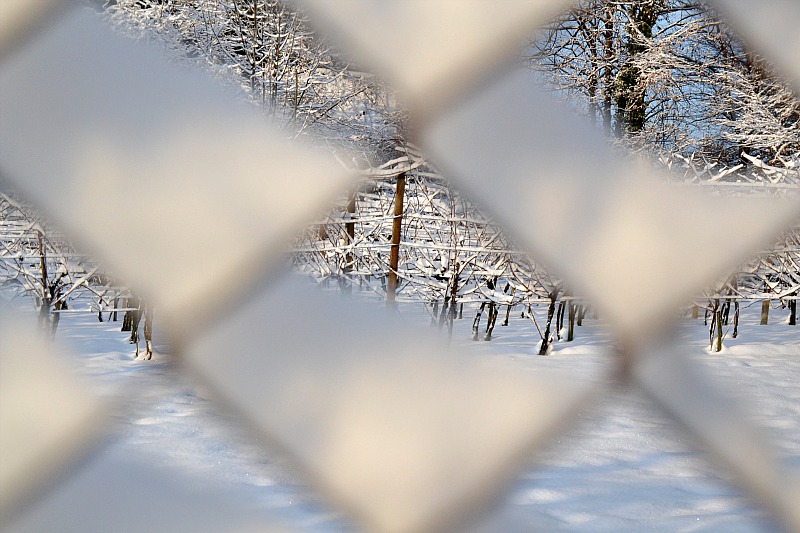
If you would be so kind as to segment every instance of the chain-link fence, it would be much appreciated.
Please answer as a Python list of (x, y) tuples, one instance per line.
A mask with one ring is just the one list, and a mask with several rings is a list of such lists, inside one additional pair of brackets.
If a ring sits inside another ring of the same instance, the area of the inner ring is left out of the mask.
[[(54, 2), (13, 0), (0, 6), (0, 165), (1, 177), (48, 215), (75, 243), (90, 251), (159, 311), (182, 372), (193, 376), (252, 427), (252, 438), (284, 451), (318, 493), (366, 529), (391, 532), (464, 529), (493, 504), (532, 452), (608, 389), (466, 361), (360, 306), (289, 286), (283, 275), (283, 254), (298, 231), (314, 220), (329, 202), (359, 182), (321, 149), (283, 140), (248, 109), (233, 103), (207, 78), (173, 67), (153, 51), (113, 35), (92, 12)], [(356, 60), (387, 78), (414, 119), (414, 140), (457, 187), (480, 201), (525, 248), (595, 304), (615, 335), (617, 348), (609, 356), (609, 377), (645, 392), (788, 531), (800, 531), (800, 491), (796, 476), (678, 344), (668, 337), (674, 311), (744, 258), (767, 247), (800, 213), (797, 198), (710, 196), (697, 189), (667, 186), (652, 169), (623, 160), (511, 60), (531, 32), (571, 3), (557, 0), (508, 2), (331, 0), (303, 3), (312, 20)], [(75, 383), (53, 355), (56, 350), (4, 315), (0, 327), (0, 515), (4, 529), (38, 508), (40, 495), (79, 459), (91, 473), (82, 478), (87, 494), (153, 490), (159, 506), (139, 514), (99, 498), (84, 505), (86, 530), (268, 530), (278, 527), (262, 516), (244, 511), (226, 497), (196, 492), (160, 473), (156, 465), (91, 452), (113, 429), (114, 408), (100, 405)], [(800, 87), (800, 3), (717, 0), (713, 5)]]

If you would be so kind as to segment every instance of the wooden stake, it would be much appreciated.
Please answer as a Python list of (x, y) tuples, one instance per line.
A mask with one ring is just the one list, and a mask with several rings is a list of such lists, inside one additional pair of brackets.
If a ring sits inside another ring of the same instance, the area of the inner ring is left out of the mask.
[(397, 178), (396, 191), (395, 190), (393, 221), (390, 254), (389, 269), (387, 279), (387, 290), (386, 299), (389, 304), (393, 306), (395, 302), (397, 286), (397, 272), (399, 261), (399, 249), (402, 227), (402, 221), (405, 181), (405, 173), (401, 173)]

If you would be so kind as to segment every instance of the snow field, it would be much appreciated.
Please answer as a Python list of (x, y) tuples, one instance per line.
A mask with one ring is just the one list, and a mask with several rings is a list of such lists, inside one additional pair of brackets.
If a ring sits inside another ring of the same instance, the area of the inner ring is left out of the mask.
[[(490, 364), (523, 364), (526, 372), (557, 369), (571, 379), (592, 381), (608, 388), (609, 394), (595, 406), (580, 412), (571, 430), (554, 438), (545, 449), (541, 449), (513, 483), (502, 508), (473, 528), (477, 531), (672, 531), (770, 531), (771, 525), (745, 495), (724, 481), (726, 474), (705, 461), (686, 436), (638, 391), (612, 386), (608, 378), (611, 338), (599, 320), (586, 320), (572, 343), (557, 341), (550, 356), (535, 356), (538, 336), (532, 324), (513, 310), (508, 328), (497, 325), (491, 342), (470, 341), (475, 310), (465, 306), (463, 319), (454, 321), (453, 346), (466, 357), (482, 358)], [(58, 337), (70, 347), (75, 368), (102, 398), (126, 401), (115, 418), (113, 439), (98, 452), (101, 462), (117, 456), (136, 456), (156, 465), (177, 482), (229, 493), (238, 504), (273, 517), (295, 530), (319, 532), (349, 531), (346, 521), (319, 501), (279, 455), (250, 438), (234, 416), (218, 407), (204, 390), (179, 371), (169, 353), (160, 352), (149, 362), (133, 360), (133, 348), (117, 323), (98, 323), (95, 315), (73, 313), (63, 316)], [(800, 328), (786, 325), (780, 310), (772, 310), (769, 326), (759, 326), (757, 306), (743, 308), (739, 339), (724, 338), (725, 349), (717, 355), (706, 351), (707, 330), (701, 320), (681, 319), (677, 332), (696, 362), (707, 367), (721, 387), (735, 396), (786, 459), (800, 471)], [(428, 324), (421, 304), (404, 304), (400, 312), (406, 321)], [(42, 522), (20, 523), (19, 531), (31, 531)], [(138, 498), (145, 497), (152, 488), (142, 486)], [(544, 306), (534, 310), (543, 320)]]

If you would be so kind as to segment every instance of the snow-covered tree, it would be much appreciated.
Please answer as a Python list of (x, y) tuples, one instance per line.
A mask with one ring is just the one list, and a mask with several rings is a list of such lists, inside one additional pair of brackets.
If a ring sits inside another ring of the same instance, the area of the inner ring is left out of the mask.
[[(105, 10), (109, 19), (132, 34), (163, 43), (179, 61), (201, 63), (237, 86), (289, 135), (303, 134), (359, 154), (345, 163), (363, 172), (367, 181), (357, 190), (342, 195), (338, 208), (322, 217), (296, 240), (295, 260), (299, 268), (325, 283), (333, 282), (347, 292), (355, 283), (383, 298), (424, 302), (435, 325), (451, 325), (466, 303), (481, 308), (475, 321), (475, 338), (490, 338), (501, 307), (547, 303), (547, 321), (536, 327), (542, 338), (542, 352), (560, 334), (566, 317), (569, 340), (586, 307), (544, 269), (518, 250), (514, 243), (480, 208), (456, 191), (419, 150), (403, 140), (404, 116), (392, 93), (371, 75), (353, 69), (314, 32), (301, 10), (277, 0), (119, 0)], [(755, 183), (777, 189), (795, 185), (797, 100), (762, 60), (748, 52), (721, 21), (700, 3), (683, 0), (651, 0), (636, 2), (585, 0), (554, 21), (533, 40), (533, 64), (593, 122), (627, 146), (670, 155), (663, 160), (675, 170), (683, 166), (684, 181), (734, 189)], [(764, 265), (732, 277), (729, 284), (709, 291), (710, 300), (736, 301), (768, 268)], [(484, 310), (488, 316), (485, 333), (477, 330)]]
[[(338, 208), (319, 220), (317, 224), (298, 237), (294, 256), (300, 270), (325, 283), (333, 281), (346, 290), (352, 283), (381, 297), (409, 302), (424, 302), (431, 316), (431, 324), (451, 330), (453, 318), (462, 317), (464, 304), (479, 305), (474, 321), (474, 338), (489, 340), (502, 308), (506, 311), (505, 325), (512, 306), (544, 302), (553, 306), (547, 325), (539, 331), (548, 340), (556, 306), (563, 294), (562, 285), (520, 250), (490, 218), (449, 184), (415, 147), (406, 144), (398, 147), (401, 155), (377, 167), (363, 170), (368, 179), (357, 192), (342, 197)], [(402, 175), (404, 189), (396, 271), (397, 279), (396, 295), (391, 296), (390, 278), (398, 185)], [(487, 314), (485, 333), (478, 333), (484, 310)]]
[[(761, 324), (767, 324), (771, 304), (790, 309), (790, 325), (796, 325), (797, 300), (800, 290), (800, 226), (794, 226), (786, 231), (772, 246), (737, 268), (723, 281), (707, 289), (698, 303), (705, 302), (705, 319), (709, 327), (709, 338), (712, 349), (721, 350), (724, 326), (730, 326), (733, 338), (738, 335), (738, 318), (740, 301), (761, 302), (762, 310)], [(785, 160), (778, 166), (770, 165), (746, 152), (741, 155), (747, 163), (729, 167), (707, 160), (701, 154), (688, 157), (678, 154), (661, 155), (660, 162), (670, 170), (678, 181), (705, 188), (720, 196), (784, 196), (800, 194), (800, 160)]]
[(652, 0), (632, 2), (584, 0), (577, 7), (553, 21), (533, 42), (533, 65), (580, 110), (610, 134), (614, 133), (627, 144), (649, 150), (704, 154), (707, 158), (735, 165), (743, 151), (777, 164), (777, 157), (789, 158), (798, 152), (798, 99), (767, 62), (747, 49), (725, 23), (702, 3), (689, 0)]
[(54, 336), (60, 320), (60, 313), (67, 310), (78, 300), (90, 301), (101, 321), (103, 312), (117, 307), (124, 308), (120, 301), (129, 294), (126, 288), (121, 287), (96, 264), (77, 251), (34, 210), (12, 196), (0, 193), (0, 289), (11, 298), (23, 297), (31, 302), (38, 311), (40, 326)]
[(397, 125), (400, 117), (390, 92), (372, 75), (351, 69), (308, 24), (307, 16), (295, 6), (276, 0), (117, 0), (106, 8), (106, 18), (128, 35), (160, 43), (176, 61), (198, 64), (230, 82), (237, 84), (277, 125), (292, 135), (308, 132), (335, 144), (352, 148), (368, 142), (383, 146), (397, 135)]

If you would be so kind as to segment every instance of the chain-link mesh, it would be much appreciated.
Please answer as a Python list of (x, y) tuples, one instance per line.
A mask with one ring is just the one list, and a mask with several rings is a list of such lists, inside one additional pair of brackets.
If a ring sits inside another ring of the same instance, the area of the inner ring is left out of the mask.
[[(398, 327), (390, 317), (290, 285), (282, 274), (282, 254), (297, 231), (317, 217), (321, 207), (357, 183), (334, 159), (313, 147), (287, 142), (203, 78), (176, 68), (151, 51), (115, 36), (91, 13), (67, 8), (49, 17), (35, 2), (3, 2), (0, 47), (0, 161), (1, 176), (44, 211), (76, 242), (96, 255), (160, 310), (183, 372), (196, 376), (223, 403), (249, 421), (253, 437), (286, 452), (316, 491), (367, 529), (386, 532), (440, 530), (466, 527), (496, 499), (541, 442), (569, 423), (578, 406), (588, 406), (605, 389), (566, 383), (557, 377), (465, 362), (436, 341)], [(608, 374), (647, 393), (788, 530), (800, 531), (800, 491), (797, 480), (767, 443), (676, 343), (665, 342), (674, 310), (750, 254), (762, 250), (800, 211), (797, 199), (734, 199), (665, 185), (652, 169), (618, 159), (600, 138), (539, 89), (529, 72), (511, 68), (513, 56), (533, 30), (571, 3), (554, 0), (536, 2), (311, 0), (304, 2), (314, 24), (332, 36), (345, 51), (392, 82), (413, 116), (415, 141), (457, 187), (477, 198), (530, 252), (598, 305), (619, 342)], [(3, 315), (0, 338), (0, 525), (12, 527), (21, 516), (86, 531), (153, 528), (172, 531), (277, 529), (274, 518), (243, 510), (224, 495), (201, 493), (165, 477), (146, 459), (93, 450), (100, 433), (114, 435), (105, 409), (86, 397), (46, 347)], [(800, 8), (797, 3), (720, 1), (713, 3), (799, 87)], [(156, 487), (155, 521), (146, 522), (115, 499), (145, 486)], [(42, 504), (38, 496), (80, 457), (87, 466), (65, 480), (57, 496)]]

